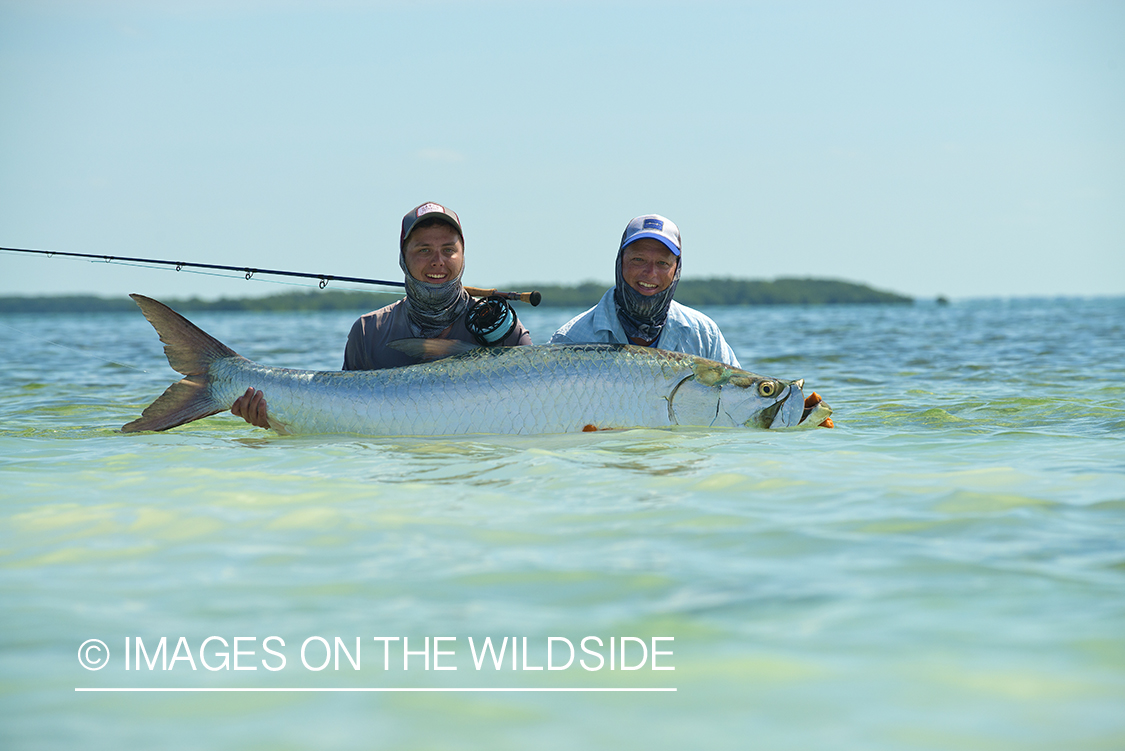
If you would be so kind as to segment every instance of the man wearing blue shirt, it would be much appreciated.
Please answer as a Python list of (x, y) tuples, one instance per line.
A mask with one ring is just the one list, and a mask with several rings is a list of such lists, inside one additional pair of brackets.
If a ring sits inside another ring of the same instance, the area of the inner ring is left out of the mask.
[(662, 216), (651, 214), (637, 217), (630, 221), (622, 237), (616, 262), (616, 286), (605, 293), (597, 305), (562, 326), (550, 339), (551, 344), (603, 343), (634, 344), (681, 352), (722, 362), (733, 367), (740, 367), (737, 358), (712, 319), (693, 309), (679, 304), (672, 299), (681, 271), (681, 242), (679, 230), (674, 223)]

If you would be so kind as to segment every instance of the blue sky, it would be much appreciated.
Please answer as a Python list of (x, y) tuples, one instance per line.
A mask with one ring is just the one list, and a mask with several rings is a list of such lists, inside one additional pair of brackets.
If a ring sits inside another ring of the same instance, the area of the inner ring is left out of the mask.
[[(655, 211), (676, 220), (685, 236), (684, 277), (768, 278), (806, 276), (846, 279), (916, 296), (1125, 295), (1125, 4), (1117, 2), (753, 3), (683, 2), (321, 2), (0, 2), (0, 246), (157, 258), (398, 279), (397, 234), (402, 213), (425, 200), (443, 202), (461, 214), (467, 236), (465, 283), (483, 286), (612, 279), (617, 239), (631, 216)], [(70, 293), (229, 296), (269, 294), (286, 289), (273, 284), (0, 253), (0, 295)]]

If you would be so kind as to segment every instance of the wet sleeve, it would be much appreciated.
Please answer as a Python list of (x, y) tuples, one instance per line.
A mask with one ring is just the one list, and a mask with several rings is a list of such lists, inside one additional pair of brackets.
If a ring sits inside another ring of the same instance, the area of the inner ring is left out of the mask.
[(726, 355), (724, 362), (736, 368), (741, 368), (740, 362), (730, 346), (729, 347), (724, 340), (723, 345)]
[(592, 322), (591, 323), (595, 308), (591, 309), (565, 323), (554, 333), (549, 341), (550, 344), (567, 344), (590, 343), (595, 341)]
[(362, 319), (357, 319), (353, 325), (348, 336), (345, 348), (343, 370), (367, 370), (365, 359), (364, 334)]
[(549, 344), (569, 344), (573, 342), (564, 334), (560, 331), (556, 331), (549, 340)]
[(502, 341), (502, 346), (527, 346), (533, 344), (530, 332), (521, 322), (517, 321), (516, 328)]
[(713, 351), (709, 358), (717, 360), (736, 368), (742, 368), (734, 352), (720, 332), (716, 330), (712, 348)]

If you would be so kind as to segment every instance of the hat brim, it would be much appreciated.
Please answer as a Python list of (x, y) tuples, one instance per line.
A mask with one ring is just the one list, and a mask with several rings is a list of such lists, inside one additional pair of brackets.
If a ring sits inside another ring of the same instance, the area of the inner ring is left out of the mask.
[(430, 212), (420, 217), (415, 219), (400, 240), (400, 248), (404, 249), (413, 232), (417, 229), (417, 225), (427, 221), (439, 221), (445, 224), (454, 230), (464, 243), (464, 238), (462, 230), (459, 224), (446, 214), (438, 212)]
[(641, 239), (649, 238), (658, 240), (668, 248), (675, 256), (680, 257), (682, 251), (669, 238), (662, 234), (655, 232), (643, 230), (629, 237), (628, 241), (621, 246), (621, 250)]
[[(404, 249), (407, 239), (420, 223), (434, 219), (439, 219), (451, 225), (463, 242), (464, 234), (460, 224), (459, 218), (456, 213), (441, 204), (429, 202), (420, 205), (404, 215), (400, 235), (400, 249)], [(423, 209), (429, 209), (422, 213), (418, 213)]]

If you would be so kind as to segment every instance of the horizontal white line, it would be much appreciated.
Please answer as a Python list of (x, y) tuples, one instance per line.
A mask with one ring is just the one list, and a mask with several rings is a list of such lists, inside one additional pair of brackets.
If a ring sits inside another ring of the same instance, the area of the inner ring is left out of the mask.
[(323, 688), (302, 688), (298, 687), (272, 688), (233, 687), (203, 688), (127, 687), (121, 688), (104, 687), (100, 688), (75, 688), (75, 692), (677, 692), (676, 688), (530, 688), (502, 687), (498, 688), (476, 687), (452, 688), (395, 688), (391, 687)]

